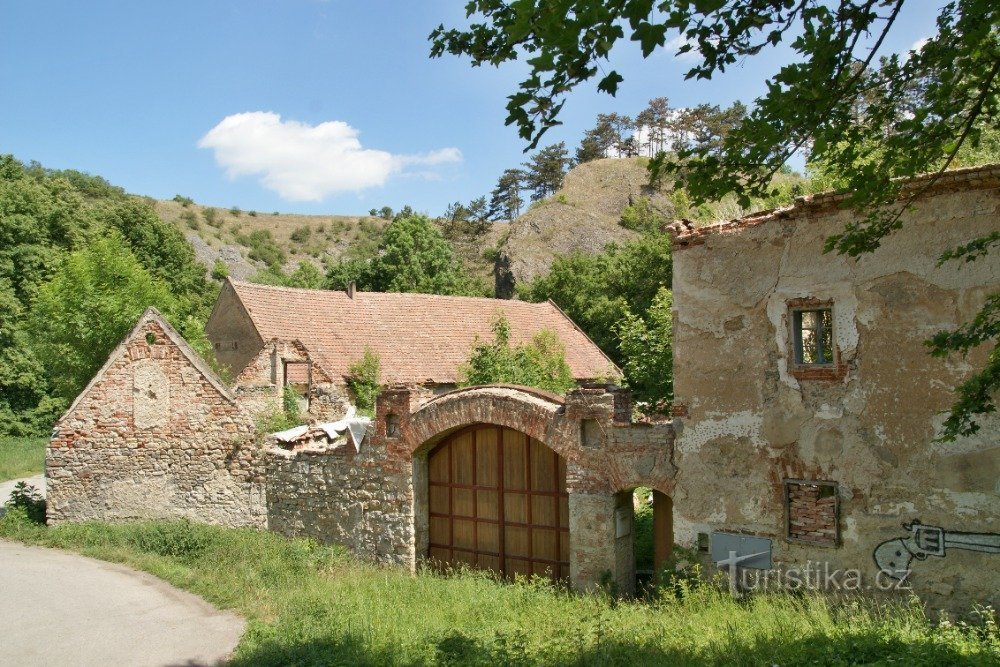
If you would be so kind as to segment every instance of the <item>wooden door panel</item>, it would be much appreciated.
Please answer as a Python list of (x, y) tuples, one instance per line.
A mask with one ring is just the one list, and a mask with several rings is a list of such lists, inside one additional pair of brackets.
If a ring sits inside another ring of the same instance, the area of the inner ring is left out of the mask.
[(476, 490), (477, 514), (477, 518), (495, 521), (499, 519), (498, 512), (499, 500), (498, 502), (499, 493), (495, 490)]
[(475, 493), (472, 489), (458, 488), (452, 488), (452, 513), (454, 516), (475, 517)]
[(466, 429), (442, 441), (431, 453), (429, 459), (429, 556), (439, 562), (496, 570), (508, 576), (537, 575), (558, 579), (568, 576), (569, 532), (565, 461), (542, 443), (512, 429), (483, 425)]
[(451, 483), (471, 486), (474, 482), (473, 455), (473, 438), (474, 432), (468, 432), (456, 438), (451, 444)]

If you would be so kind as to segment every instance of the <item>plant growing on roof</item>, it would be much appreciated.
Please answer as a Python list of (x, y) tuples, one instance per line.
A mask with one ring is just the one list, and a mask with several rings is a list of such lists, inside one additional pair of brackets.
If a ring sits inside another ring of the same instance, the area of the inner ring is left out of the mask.
[(364, 415), (373, 416), (377, 398), (381, 391), (381, 385), (379, 381), (380, 371), (380, 356), (373, 350), (366, 345), (362, 358), (350, 366), (347, 381), (348, 386), (355, 397), (355, 402), (358, 412)]
[(565, 359), (565, 349), (561, 341), (551, 330), (538, 331), (530, 344), (523, 344), (512, 347), (510, 343), (510, 324), (504, 315), (498, 314), (492, 324), (494, 340), (485, 342), (477, 341), (473, 346), (469, 359), (460, 369), (460, 386), (466, 386), (499, 383), (525, 385), (563, 394), (575, 384), (571, 371)]

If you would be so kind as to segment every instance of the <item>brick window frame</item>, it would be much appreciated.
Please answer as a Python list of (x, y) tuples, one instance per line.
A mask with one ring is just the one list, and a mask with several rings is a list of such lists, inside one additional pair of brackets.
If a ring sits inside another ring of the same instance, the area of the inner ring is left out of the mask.
[(793, 479), (784, 479), (783, 486), (785, 525), (784, 530), (786, 542), (821, 546), (836, 547), (840, 545), (840, 528), (839, 485), (836, 481)]
[[(790, 375), (798, 380), (835, 381), (842, 380), (846, 375), (846, 364), (842, 361), (839, 348), (836, 343), (836, 330), (835, 321), (836, 309), (833, 301), (811, 298), (799, 298), (786, 301), (786, 326), (788, 346), (787, 363)], [(797, 351), (796, 312), (830, 310), (831, 335), (832, 347), (830, 351), (832, 355), (832, 363), (802, 363), (797, 360)]]

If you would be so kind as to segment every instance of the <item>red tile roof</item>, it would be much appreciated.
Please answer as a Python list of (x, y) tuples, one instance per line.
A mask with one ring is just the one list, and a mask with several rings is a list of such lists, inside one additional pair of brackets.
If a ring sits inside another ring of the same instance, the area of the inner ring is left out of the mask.
[(380, 355), (383, 383), (453, 383), (457, 381), (459, 367), (466, 362), (476, 338), (492, 340), (491, 324), (498, 312), (503, 312), (510, 324), (512, 345), (528, 342), (542, 329), (552, 330), (565, 345), (567, 362), (575, 378), (581, 380), (620, 376), (620, 371), (580, 329), (551, 302), (539, 303), (494, 299), (403, 293), (355, 292), (352, 299), (345, 292), (278, 287), (230, 280), (236, 294), (248, 312), (262, 339), (299, 339), (317, 363), (333, 377), (346, 377), (350, 366), (360, 359), (367, 345)]

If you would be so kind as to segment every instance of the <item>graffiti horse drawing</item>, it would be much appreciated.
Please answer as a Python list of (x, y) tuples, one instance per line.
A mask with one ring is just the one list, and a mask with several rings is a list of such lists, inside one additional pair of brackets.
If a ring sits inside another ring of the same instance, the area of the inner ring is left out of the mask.
[(959, 549), (987, 553), (1000, 553), (1000, 534), (947, 531), (940, 527), (923, 525), (918, 518), (902, 525), (909, 532), (909, 536), (887, 540), (878, 544), (873, 553), (874, 560), (880, 571), (895, 579), (904, 580), (910, 570), (910, 565), (913, 559), (924, 560), (929, 556), (945, 557), (948, 549)]

